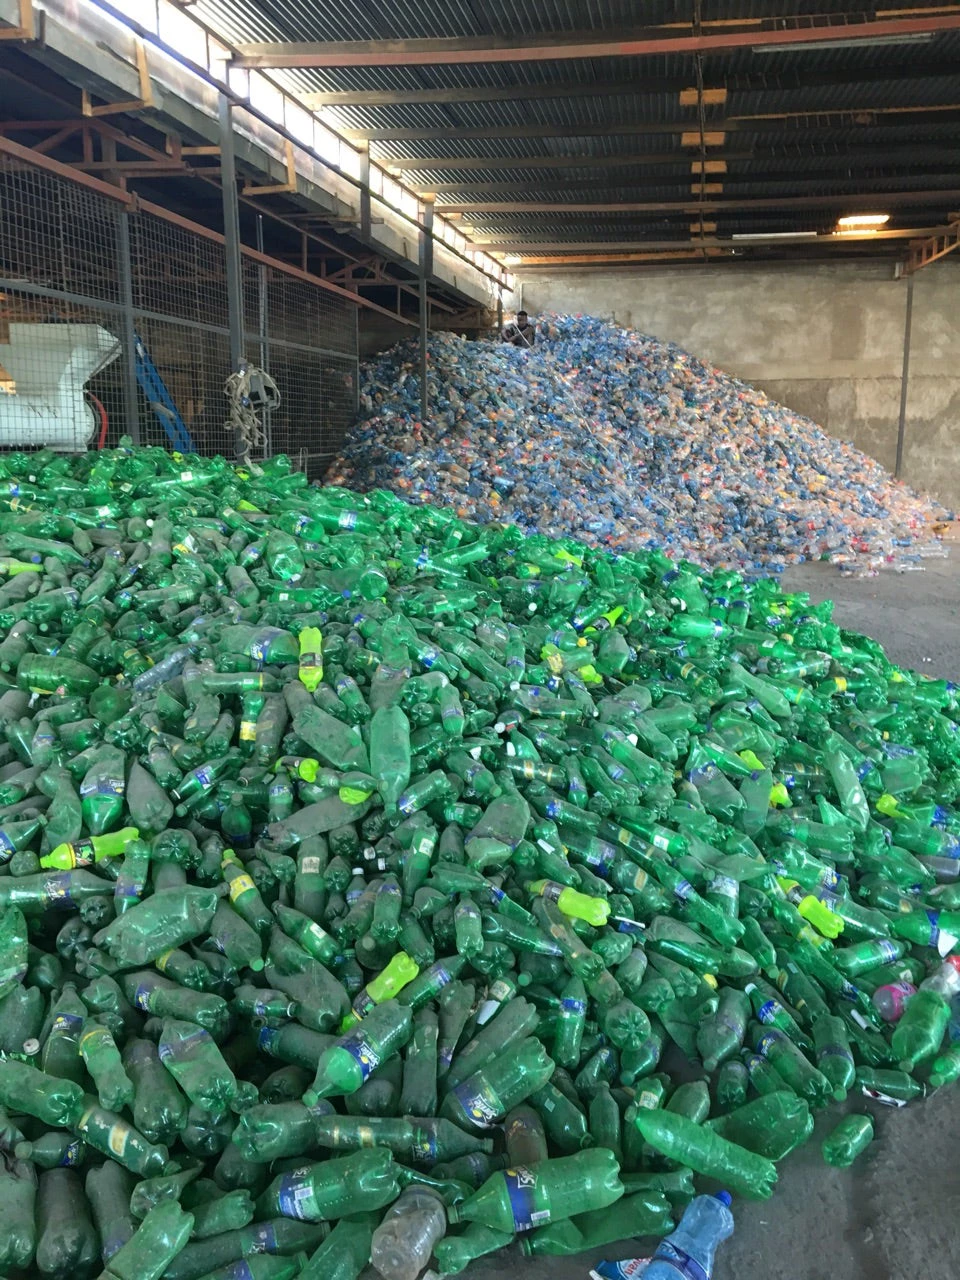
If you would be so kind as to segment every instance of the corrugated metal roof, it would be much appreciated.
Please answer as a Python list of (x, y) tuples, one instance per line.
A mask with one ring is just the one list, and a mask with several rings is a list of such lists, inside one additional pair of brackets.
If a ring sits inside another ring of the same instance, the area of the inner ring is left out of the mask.
[[(422, 159), (428, 167), (401, 169), (402, 179), (421, 189), (440, 188), (440, 203), (466, 205), (470, 224), (497, 232), (531, 226), (546, 238), (598, 238), (608, 223), (563, 212), (469, 214), (470, 204), (661, 201), (689, 200), (698, 145), (682, 145), (679, 130), (698, 131), (696, 106), (680, 105), (679, 90), (696, 84), (696, 60), (685, 53), (644, 56), (478, 64), (306, 69), (273, 74), (296, 91), (417, 93), (426, 90), (463, 90), (449, 102), (347, 103), (325, 108), (328, 118), (346, 133), (418, 131), (425, 137), (375, 139), (370, 153), (382, 162)], [(798, 221), (790, 196), (932, 192), (960, 188), (960, 127), (960, 30), (919, 41), (758, 52), (752, 45), (701, 58), (704, 85), (727, 86), (726, 102), (704, 110), (705, 128), (725, 132), (723, 145), (706, 149), (707, 159), (727, 158), (726, 173), (708, 175), (726, 198), (784, 198), (783, 210), (722, 212), (723, 225), (750, 230)], [(377, 40), (491, 35), (501, 37), (587, 31), (618, 35), (661, 24), (690, 24), (694, 1), (655, 0), (385, 0), (198, 0), (190, 11), (233, 42)], [(714, 0), (703, 6), (706, 23), (824, 17), (855, 12), (847, 0)], [(922, 226), (946, 214), (921, 198), (895, 206), (902, 226)], [(904, 1), (896, 16), (931, 7)], [(430, 160), (467, 160), (465, 167), (429, 165)], [(470, 97), (478, 89), (501, 91), (498, 97)], [(488, 138), (463, 137), (467, 130), (489, 130)], [(639, 162), (636, 157), (664, 158), (665, 163)], [(876, 16), (876, 10), (862, 10), (858, 21)], [(616, 219), (609, 235), (624, 238)], [(938, 120), (937, 107), (953, 107)]]

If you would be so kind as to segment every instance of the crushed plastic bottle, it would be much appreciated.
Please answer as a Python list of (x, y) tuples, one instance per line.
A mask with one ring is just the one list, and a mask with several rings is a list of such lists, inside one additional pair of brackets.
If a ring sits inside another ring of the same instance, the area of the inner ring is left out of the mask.
[(421, 423), (417, 347), (408, 342), (372, 358), (361, 370), (361, 421), (350, 432), (328, 474), (328, 483), (364, 490), (388, 487), (410, 502), (448, 506), (464, 519), (514, 522), (525, 530), (628, 551), (658, 547), (703, 564), (780, 572), (790, 563), (827, 557), (849, 574), (924, 567), (904, 553), (944, 554), (943, 543), (928, 536), (937, 507), (894, 480), (873, 460), (758, 391), (675, 346), (593, 317), (545, 314), (537, 318), (538, 340), (532, 351), (434, 333), (429, 340), (431, 419)]

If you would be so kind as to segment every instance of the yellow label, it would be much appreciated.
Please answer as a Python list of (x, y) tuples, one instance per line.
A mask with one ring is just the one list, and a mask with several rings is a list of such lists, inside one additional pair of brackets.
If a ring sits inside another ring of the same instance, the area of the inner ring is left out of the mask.
[(256, 737), (256, 721), (241, 721), (239, 733), (239, 737), (241, 741), (253, 741)]
[(716, 978), (713, 974), (707, 973), (703, 975), (703, 981), (714, 990), (718, 990), (718, 983)]
[(157, 969), (164, 972), (169, 962), (170, 958), (174, 954), (174, 949), (170, 949), (155, 958), (154, 962)]
[(229, 895), (231, 901), (235, 902), (239, 896), (248, 891), (256, 888), (255, 883), (249, 875), (244, 873), (236, 877), (230, 882)]
[(834, 681), (837, 692), (844, 692), (847, 690), (848, 684), (846, 677), (835, 677)]
[(117, 1124), (110, 1129), (108, 1137), (108, 1146), (110, 1151), (119, 1158), (123, 1157), (128, 1142), (130, 1130), (126, 1125), (121, 1124)]

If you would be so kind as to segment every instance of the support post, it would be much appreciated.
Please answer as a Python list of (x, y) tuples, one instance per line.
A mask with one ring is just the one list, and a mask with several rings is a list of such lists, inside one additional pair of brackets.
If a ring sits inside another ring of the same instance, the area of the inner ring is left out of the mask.
[[(221, 177), (224, 229), (224, 247), (226, 274), (231, 372), (238, 372), (244, 359), (244, 328), (242, 270), (240, 246), (239, 210), (232, 116), (232, 104), (225, 95), (220, 94), (218, 106), (221, 159)], [(242, 443), (237, 432), (235, 443), (237, 457), (241, 457)]]
[(122, 312), (122, 390), (125, 433), (129, 434), (137, 447), (141, 444), (137, 371), (136, 340), (132, 276), (132, 256), (129, 213), (125, 208), (120, 215), (118, 235), (119, 265)]
[(502, 286), (498, 284), (497, 293), (497, 331), (496, 340), (500, 341), (503, 331), (503, 297)]
[(371, 214), (370, 165), (369, 144), (361, 144), (358, 149), (359, 153), (359, 176), (360, 186), (359, 190), (360, 234), (362, 239), (365, 243), (369, 241), (371, 233)]
[(433, 234), (434, 202), (431, 196), (424, 201), (423, 212), (423, 223), (420, 235), (419, 324), (421, 402), (421, 422), (426, 424), (429, 418), (428, 359), (429, 310), (428, 287), (428, 280), (433, 270)]
[(907, 288), (900, 398), (895, 467), (894, 476), (899, 478), (901, 474), (906, 421), (912, 324), (914, 278), (912, 274), (907, 277)]

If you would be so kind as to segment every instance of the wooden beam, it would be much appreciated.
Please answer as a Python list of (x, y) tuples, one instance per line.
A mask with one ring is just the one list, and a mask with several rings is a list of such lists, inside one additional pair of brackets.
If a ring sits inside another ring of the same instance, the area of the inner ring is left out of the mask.
[(932, 235), (911, 245), (909, 250), (906, 267), (906, 274), (912, 274), (955, 251), (960, 245), (960, 220), (955, 220), (948, 227), (936, 229)]
[(695, 35), (692, 28), (649, 28), (612, 37), (609, 32), (588, 31), (512, 36), (477, 36), (431, 39), (392, 39), (352, 41), (247, 43), (239, 45), (233, 65), (260, 69), (338, 67), (453, 65), (501, 63), (728, 52), (744, 48), (785, 49), (812, 43), (837, 46), (869, 40), (909, 39), (960, 29), (960, 12), (867, 21), (850, 14), (832, 14), (824, 21), (777, 19), (778, 25), (767, 29), (760, 20), (739, 22), (724, 30), (706, 29)]
[(34, 23), (34, 12), (32, 0), (19, 0), (18, 13), (18, 25), (13, 27), (0, 27), (0, 41), (31, 41), (35, 38)]
[(297, 175), (292, 142), (288, 138), (284, 144), (286, 175), (286, 181), (282, 183), (272, 184), (261, 186), (246, 184), (241, 190), (242, 196), (261, 196), (271, 194), (295, 194), (297, 190)]
[(92, 118), (139, 111), (153, 108), (155, 103), (145, 44), (138, 38), (135, 42), (135, 57), (138, 76), (140, 96), (136, 99), (94, 106), (89, 92), (85, 89), (81, 89), (81, 112), (84, 117)]

